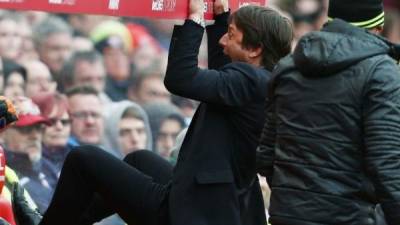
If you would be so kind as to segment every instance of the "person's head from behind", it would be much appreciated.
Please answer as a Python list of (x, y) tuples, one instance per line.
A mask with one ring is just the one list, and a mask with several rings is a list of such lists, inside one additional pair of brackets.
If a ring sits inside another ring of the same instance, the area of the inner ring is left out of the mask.
[(66, 95), (68, 96), (69, 113), (71, 120), (71, 134), (76, 138), (79, 143), (84, 144), (92, 144), (96, 145), (100, 143), (103, 134), (104, 122), (102, 116), (102, 104), (97, 91), (94, 87), (83, 85), (81, 86), (76, 86), (71, 88), (66, 91)]
[(50, 125), (44, 128), (43, 139), (43, 143), (47, 148), (52, 149), (57, 149), (61, 147), (65, 147), (69, 138), (71, 129), (70, 118), (68, 112), (68, 101), (66, 96), (57, 92), (55, 93), (45, 94), (36, 96), (33, 100), (39, 107), (42, 114), (45, 117), (50, 121)]
[(147, 140), (147, 134), (146, 130), (149, 130), (146, 127), (145, 119), (143, 118), (143, 114), (133, 107), (128, 107), (123, 113), (121, 119), (118, 124), (119, 128), (119, 143), (121, 152), (126, 155), (134, 151), (140, 150), (146, 148)]
[(284, 17), (277, 12), (269, 8), (251, 5), (243, 7), (236, 11), (230, 16), (229, 23), (228, 32), (220, 39), (220, 43), (224, 49), (224, 53), (230, 57), (234, 61), (240, 61), (264, 67), (269, 70), (272, 70), (275, 64), (283, 57), (290, 53), (293, 36), (293, 30), (292, 25), (289, 19)]
[(11, 151), (19, 153), (28, 155), (31, 160), (35, 161), (41, 158), (41, 150), (42, 150), (41, 146), (43, 130), (45, 124), (49, 124), (49, 121), (45, 117), (41, 115), (40, 110), (37, 105), (33, 103), (31, 99), (24, 97), (19, 97), (13, 100), (18, 113), (18, 121), (4, 133), (4, 143), (7, 149)]
[(60, 79), (63, 84), (65, 89), (67, 89), (73, 86), (85, 84), (93, 87), (99, 92), (104, 92), (106, 72), (104, 65), (102, 56), (97, 51), (93, 50), (94, 51), (86, 51), (78, 52), (74, 53), (70, 59), (65, 63), (63, 70), (60, 75)]
[(375, 34), (380, 34), (383, 30), (384, 19), (385, 17), (383, 9), (383, 0), (331, 0), (329, 1), (328, 16), (329, 20), (336, 19), (341, 19), (355, 26), (366, 29)]

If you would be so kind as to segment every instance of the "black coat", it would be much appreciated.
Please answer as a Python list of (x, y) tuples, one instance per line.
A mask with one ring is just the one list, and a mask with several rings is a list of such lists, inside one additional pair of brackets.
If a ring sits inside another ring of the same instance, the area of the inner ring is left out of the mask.
[(400, 71), (393, 59), (388, 56), (394, 48), (388, 43), (366, 31), (352, 26), (340, 20), (333, 20), (320, 32), (314, 32), (301, 38), (293, 55), (285, 58), (278, 65), (270, 84), (269, 105), (265, 126), (257, 156), (258, 171), (266, 176), (272, 190), (270, 213), (272, 224), (291, 225), (320, 225), (324, 224), (369, 225), (375, 224), (375, 209), (377, 202), (381, 204), (389, 225), (400, 225)]
[(201, 26), (190, 20), (185, 21), (183, 26), (175, 27), (171, 43), (165, 83), (168, 90), (177, 95), (197, 100), (201, 102), (189, 127), (181, 148), (177, 164), (175, 168), (169, 199), (169, 207), (170, 221), (172, 225), (264, 225), (266, 221), (260, 188), (255, 170), (255, 152), (264, 119), (264, 112), (267, 83), (271, 74), (263, 69), (244, 63), (237, 62), (224, 65), (228, 61), (218, 44), (218, 40), (227, 30), (227, 13), (218, 17), (215, 24), (207, 28), (209, 52), (209, 67), (218, 70), (208, 69), (199, 69), (197, 58), (204, 30)]

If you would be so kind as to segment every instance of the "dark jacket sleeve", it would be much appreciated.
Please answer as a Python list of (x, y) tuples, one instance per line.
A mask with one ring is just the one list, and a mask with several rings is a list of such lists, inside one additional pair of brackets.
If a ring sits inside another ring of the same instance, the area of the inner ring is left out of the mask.
[(198, 66), (198, 53), (204, 31), (202, 27), (190, 20), (186, 20), (183, 26), (176, 26), (173, 32), (169, 54), (167, 70), (164, 82), (165, 86), (172, 93), (184, 97), (208, 103), (212, 103), (230, 106), (241, 106), (251, 101), (260, 96), (260, 89), (259, 85), (263, 83), (260, 79), (266, 79), (260, 75), (260, 69), (246, 63), (231, 63), (222, 67), (218, 70), (208, 69), (200, 69)]
[(276, 134), (276, 121), (273, 114), (274, 110), (274, 106), (273, 102), (267, 99), (266, 110), (266, 117), (264, 125), (260, 139), (260, 142), (256, 152), (256, 163), (257, 173), (258, 173), (265, 177), (270, 187), (271, 187), (272, 183), (273, 168), (274, 156), (274, 150)]
[(382, 206), (388, 225), (396, 225), (400, 224), (400, 74), (398, 68), (391, 60), (387, 59), (377, 63), (369, 81), (364, 93), (363, 112), (364, 119), (365, 159), (364, 157), (367, 172), (374, 184), (379, 202)]
[(228, 24), (229, 12), (228, 12), (215, 16), (215, 23), (212, 25), (206, 27), (207, 32), (208, 60), (208, 69), (218, 69), (227, 64), (231, 62), (230, 58), (223, 53), (223, 49), (219, 42), (221, 38), (228, 30)]

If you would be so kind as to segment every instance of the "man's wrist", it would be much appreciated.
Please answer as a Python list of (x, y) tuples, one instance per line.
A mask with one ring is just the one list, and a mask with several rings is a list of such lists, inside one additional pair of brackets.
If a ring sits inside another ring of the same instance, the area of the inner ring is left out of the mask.
[(204, 28), (205, 26), (205, 20), (203, 15), (191, 14), (189, 17), (189, 19), (198, 24)]
[(215, 24), (218, 24), (226, 26), (227, 25), (230, 14), (230, 13), (229, 9), (228, 11), (221, 14), (215, 15), (214, 14), (214, 18)]
[(214, 14), (215, 16), (220, 15), (224, 13), (229, 12), (229, 8), (227, 7), (228, 8), (221, 7), (219, 8), (214, 9)]

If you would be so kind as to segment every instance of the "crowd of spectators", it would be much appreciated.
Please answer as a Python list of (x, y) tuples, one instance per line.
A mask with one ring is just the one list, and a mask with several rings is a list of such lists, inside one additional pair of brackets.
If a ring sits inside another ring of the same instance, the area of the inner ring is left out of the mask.
[[(3, 133), (0, 139), (5, 150), (8, 164), (19, 176), (22, 184), (28, 191), (42, 213), (46, 210), (58, 179), (65, 156), (76, 146), (87, 144), (99, 146), (120, 159), (131, 151), (143, 149), (155, 152), (174, 163), (179, 150), (177, 146), (181, 142), (198, 102), (169, 94), (163, 82), (172, 27), (177, 21), (171, 20), (132, 18), (121, 18), (95, 15), (73, 14), (54, 14), (30, 11), (16, 11), (0, 10), (0, 93), (14, 101), (20, 114), (20, 120), (12, 127)], [(269, 0), (268, 5), (279, 10), (293, 21), (295, 32), (294, 49), (297, 41), (306, 33), (318, 30), (327, 20), (327, 0)], [(386, 20), (384, 34), (391, 42), (400, 43), (400, 4), (395, 0), (387, 0), (385, 4), (386, 10)], [(200, 65), (206, 68), (207, 46), (204, 41), (199, 58)], [(108, 225), (124, 224), (117, 217), (101, 222)], [(266, 206), (268, 206), (268, 187), (262, 183)]]

